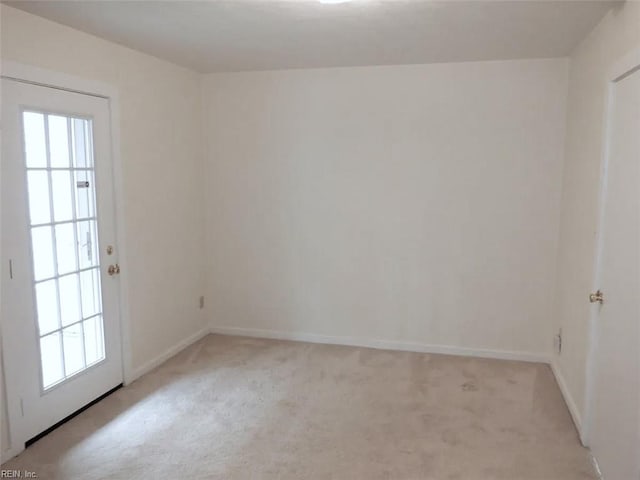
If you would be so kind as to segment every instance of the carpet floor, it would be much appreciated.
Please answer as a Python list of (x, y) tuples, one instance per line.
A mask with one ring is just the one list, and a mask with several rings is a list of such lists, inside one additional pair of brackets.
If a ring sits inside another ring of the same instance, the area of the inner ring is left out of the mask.
[(80, 414), (5, 464), (2, 468), (35, 471), (40, 480), (167, 479), (191, 479), (488, 480), (568, 480), (597, 479), (587, 450), (582, 447), (549, 366), (541, 364), (257, 339), (209, 335), (146, 375)]

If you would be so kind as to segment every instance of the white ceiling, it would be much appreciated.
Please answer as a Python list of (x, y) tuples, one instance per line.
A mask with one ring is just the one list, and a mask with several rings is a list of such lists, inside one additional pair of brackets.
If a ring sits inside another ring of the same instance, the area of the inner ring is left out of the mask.
[(610, 1), (493, 1), (355, 0), (350, 3), (334, 5), (321, 4), (315, 0), (104, 1), (5, 1), (12, 6), (202, 72), (422, 63), (566, 56), (615, 3)]

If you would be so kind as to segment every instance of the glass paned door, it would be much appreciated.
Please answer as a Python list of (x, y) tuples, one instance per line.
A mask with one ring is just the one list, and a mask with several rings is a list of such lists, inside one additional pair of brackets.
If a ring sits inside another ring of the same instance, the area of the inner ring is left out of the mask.
[(42, 389), (46, 390), (104, 359), (104, 343), (99, 265), (93, 151), (92, 120), (38, 111), (24, 110), (22, 115), (33, 268), (40, 355)]
[(102, 96), (84, 94), (2, 78), (2, 125), (0, 193), (1, 247), (0, 275), (2, 332), (1, 338), (7, 400), (5, 406), (9, 419), (11, 448), (20, 449), (24, 444), (74, 412), (123, 383), (123, 364), (120, 321), (119, 251), (116, 240), (115, 194), (111, 153), (110, 100)]

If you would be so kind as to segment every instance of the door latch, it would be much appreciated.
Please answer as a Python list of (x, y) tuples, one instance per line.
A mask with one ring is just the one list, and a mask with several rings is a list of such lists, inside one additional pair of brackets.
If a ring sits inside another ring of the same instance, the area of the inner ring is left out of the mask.
[(589, 299), (590, 303), (598, 303), (603, 304), (604, 301), (603, 294), (600, 290), (595, 291), (597, 292), (589, 294)]
[(116, 275), (120, 273), (120, 268), (119, 264), (118, 264), (109, 265), (109, 266), (107, 271), (110, 276), (112, 276)]

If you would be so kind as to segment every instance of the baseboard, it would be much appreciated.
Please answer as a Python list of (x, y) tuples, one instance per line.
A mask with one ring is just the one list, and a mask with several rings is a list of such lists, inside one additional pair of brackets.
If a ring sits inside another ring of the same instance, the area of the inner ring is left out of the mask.
[(273, 330), (218, 326), (213, 326), (209, 332), (216, 334), (298, 341), (312, 343), (331, 344), (379, 349), (464, 356), (542, 363), (550, 363), (550, 355), (543, 353), (482, 349), (442, 345), (437, 345), (412, 342), (382, 340), (345, 336), (334, 336), (306, 333), (289, 332)]
[(210, 327), (206, 327), (174, 345), (161, 354), (132, 371), (130, 378), (127, 378), (125, 384), (128, 384), (154, 369), (170, 358), (174, 356), (184, 349), (210, 333)]
[(582, 443), (583, 443), (583, 436), (581, 415), (572, 396), (565, 379), (555, 359), (550, 362), (550, 364), (557, 383), (562, 394)]

